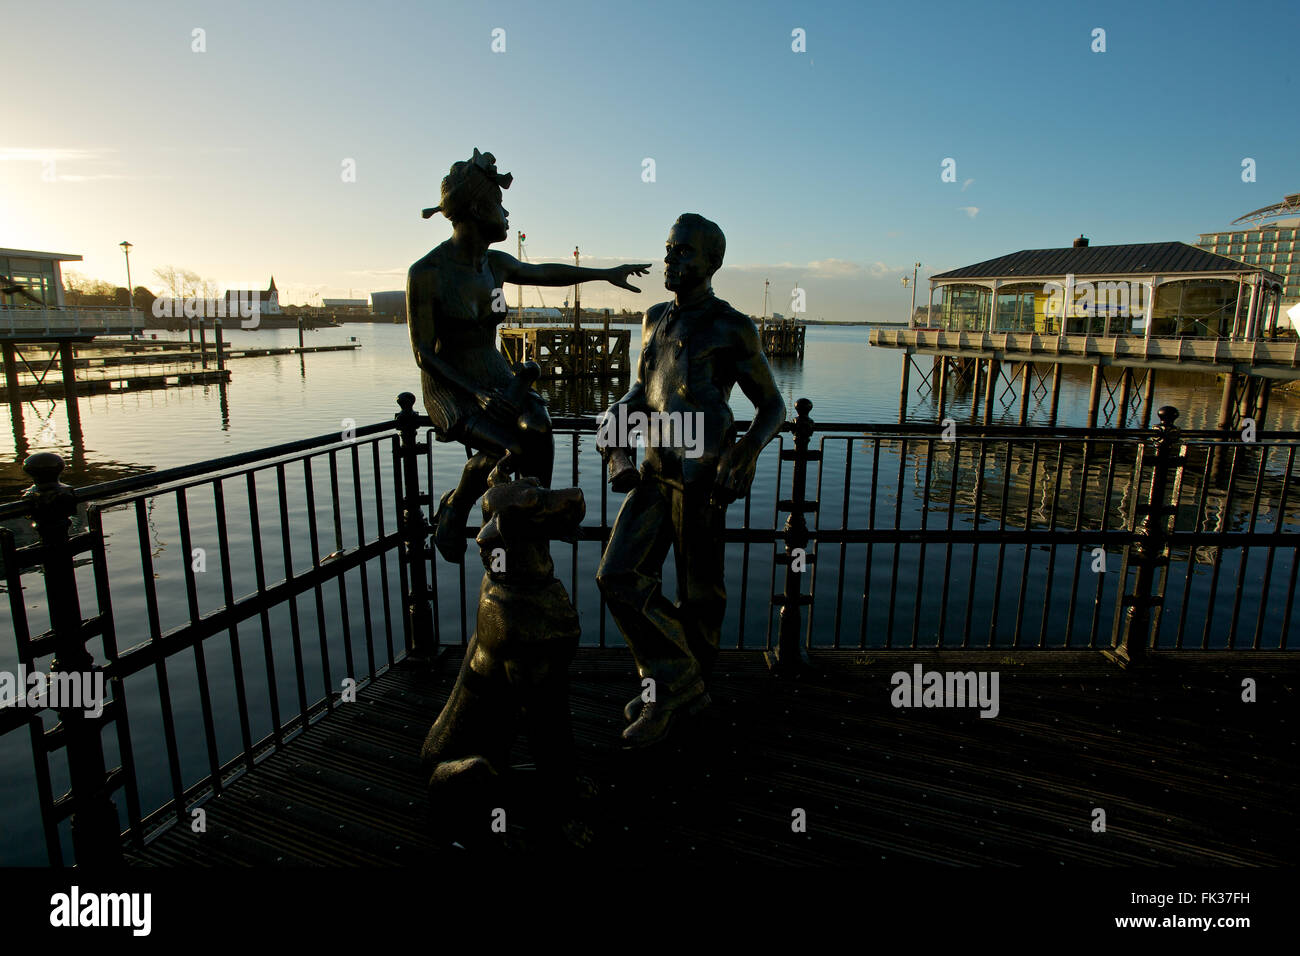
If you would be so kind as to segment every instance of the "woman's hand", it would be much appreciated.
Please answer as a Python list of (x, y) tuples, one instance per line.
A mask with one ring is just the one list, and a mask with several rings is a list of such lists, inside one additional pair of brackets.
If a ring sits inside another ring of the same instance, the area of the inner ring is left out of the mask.
[(649, 263), (616, 266), (607, 270), (607, 281), (616, 286), (634, 292), (640, 292), (640, 289), (629, 284), (628, 278), (631, 274), (639, 276), (648, 274), (650, 267)]
[(474, 397), (488, 419), (506, 427), (512, 431), (519, 427), (519, 419), (522, 411), (500, 388), (494, 388), (475, 393)]

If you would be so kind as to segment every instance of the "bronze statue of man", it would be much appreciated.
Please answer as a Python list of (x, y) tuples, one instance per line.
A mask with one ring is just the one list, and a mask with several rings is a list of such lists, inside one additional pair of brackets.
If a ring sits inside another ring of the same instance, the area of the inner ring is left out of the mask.
[(435, 521), (434, 544), (445, 559), (459, 564), (464, 559), (467, 516), (484, 493), (493, 468), (509, 453), (512, 470), (550, 486), (554, 452), (549, 418), (543, 399), (516, 375), (496, 347), (496, 328), (506, 315), (504, 284), (559, 286), (598, 279), (637, 293), (627, 277), (647, 274), (650, 263), (591, 269), (555, 263), (527, 264), (489, 246), (508, 237), (508, 213), (502, 203), (502, 190), (509, 187), (514, 176), (497, 172), (494, 155), (475, 149), (471, 159), (454, 163), (441, 185), (441, 205), (422, 211), (426, 219), (438, 211), (451, 221), (454, 234), (409, 268), (407, 286), (407, 318), (412, 347), (422, 374), (425, 406), (439, 440), (465, 444), (469, 458), (457, 487), (442, 496)]
[[(705, 681), (718, 651), (726, 603), (723, 537), (727, 504), (749, 494), (759, 453), (780, 431), (786, 412), (753, 321), (714, 295), (710, 281), (725, 257), (725, 236), (716, 224), (694, 213), (679, 216), (667, 239), (665, 285), (675, 299), (649, 308), (644, 319), (637, 381), (605, 414), (601, 428), (621, 422), (658, 421), (661, 427), (644, 429), (646, 451), (639, 476), (632, 460), (632, 437), (614, 427), (618, 440), (603, 443), (613, 490), (629, 491), (617, 516), (596, 577), (608, 605), (635, 658), (641, 678), (653, 678), (654, 693), (636, 697), (625, 708), (624, 746), (644, 747), (664, 739), (678, 717), (698, 712), (710, 703)], [(737, 440), (728, 398), (736, 383), (757, 410), (750, 428)], [(661, 569), (670, 547), (675, 551), (679, 600), (675, 606), (661, 592)], [(696, 424), (696, 442), (661, 440), (674, 429), (689, 434), (688, 421)]]

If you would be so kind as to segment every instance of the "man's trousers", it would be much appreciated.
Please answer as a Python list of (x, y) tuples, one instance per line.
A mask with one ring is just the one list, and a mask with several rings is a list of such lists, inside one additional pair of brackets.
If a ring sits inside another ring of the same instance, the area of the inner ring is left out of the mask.
[[(662, 699), (693, 693), (711, 667), (718, 650), (726, 603), (724, 553), (725, 508), (709, 504), (714, 481), (693, 483), (684, 491), (660, 481), (653, 473), (643, 472), (640, 483), (627, 495), (616, 519), (596, 577), (609, 607), (635, 659), (641, 676), (655, 679), (657, 696)], [(662, 567), (670, 547), (674, 548), (678, 588), (678, 605), (669, 602), (662, 592)]]

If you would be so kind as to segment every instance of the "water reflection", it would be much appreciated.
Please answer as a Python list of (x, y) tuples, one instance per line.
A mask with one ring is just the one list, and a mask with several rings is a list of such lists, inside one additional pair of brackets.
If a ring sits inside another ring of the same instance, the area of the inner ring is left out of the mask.
[(559, 378), (540, 381), (536, 387), (548, 403), (551, 417), (591, 417), (603, 411), (627, 392), (630, 386), (630, 375), (624, 374), (605, 377)]

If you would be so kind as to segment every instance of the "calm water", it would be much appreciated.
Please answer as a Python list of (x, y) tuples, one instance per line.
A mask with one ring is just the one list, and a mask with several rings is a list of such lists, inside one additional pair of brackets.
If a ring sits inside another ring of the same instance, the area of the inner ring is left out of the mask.
[[(362, 345), (357, 351), (235, 360), (230, 386), (181, 388), (88, 398), (80, 401), (83, 435), (71, 442), (63, 409), (48, 402), (25, 405), (26, 448), (6, 433), (0, 498), (8, 498), (27, 485), (17, 463), (32, 451), (54, 450), (73, 463), (64, 480), (79, 485), (340, 431), (347, 419), (361, 425), (392, 418), (397, 392), (421, 390), (404, 325), (357, 325), (308, 333), (308, 345), (342, 344), (354, 335)], [(1074, 548), (1059, 549), (1055, 578), (1048, 578), (1047, 562), (1018, 546), (1005, 548), (1005, 575), (995, 546), (954, 548), (951, 568), (940, 550), (847, 547), (824, 546), (813, 613), (818, 643), (879, 644), (942, 634), (944, 642), (1005, 640), (1023, 586), (1032, 606), (1023, 641), (1057, 643), (1066, 626), (1075, 628), (1074, 644), (1086, 643), (1094, 622), (1107, 634), (1117, 575), (1090, 576), (1077, 592), (1073, 584)], [(973, 525), (975, 474), (983, 474), (984, 513), (1006, 490), (1012, 513), (1041, 528), (1055, 511), (1059, 527), (1075, 507), (1097, 513), (1104, 473), (1067, 458), (1059, 478), (1046, 476), (1022, 455), (979, 461), (972, 446), (938, 446), (926, 483), (923, 449), (885, 446), (871, 456), (869, 441), (828, 440), (821, 491), (823, 527), (947, 521), (949, 499), (955, 527)], [(787, 405), (808, 396), (816, 421), (895, 422), (901, 354), (867, 346), (867, 329), (812, 327), (804, 361), (775, 361), (774, 372)], [(182, 531), (174, 495), (151, 498), (140, 530), (134, 510), (122, 508), (103, 515), (120, 649), (149, 638), (142, 584), (142, 559), (152, 560), (161, 632), (189, 621)], [(366, 672), (365, 632), (371, 631), (380, 663), (402, 639), (395, 571), (386, 594), (373, 561), (366, 585), (351, 571), (342, 596), (333, 584), (297, 599), (309, 702), (345, 677), (349, 636), (353, 674)], [(356, 473), (348, 453), (337, 458), (341, 522), (334, 526), (328, 457), (314, 460), (309, 508), (302, 464), (289, 467), (286, 516), (291, 532), (290, 564), (297, 573), (312, 567), (308, 529), (315, 520), (322, 555), (375, 535), (383, 493), (385, 528), (392, 530), (392, 493), (386, 445), (377, 479), (367, 445), (361, 446)], [(257, 591), (250, 509), (242, 479), (224, 483), (231, 554), (229, 568), (221, 568), (211, 487), (192, 491), (188, 501), (190, 545), (207, 547), (207, 572), (194, 575), (200, 615), (222, 606), (224, 573), (237, 597)], [(262, 655), (263, 632), (254, 619), (237, 636), (255, 741), (270, 730), (269, 689), (278, 693), (282, 720), (299, 704), (288, 607), (271, 612), (267, 638), (275, 648), (276, 672), (268, 674)], [(27, 735), (19, 731), (0, 739), (0, 864), (44, 862)], [(761, 647), (768, 631), (773, 548), (732, 546), (728, 556), (728, 613), (723, 640)], [(170, 797), (156, 673), (150, 669), (126, 681), (142, 804), (147, 812)], [(208, 771), (194, 654), (185, 651), (167, 662), (184, 779), (188, 785)], [(601, 615), (594, 579), (599, 544), (556, 545), (556, 564), (582, 615), (584, 643), (622, 643), (608, 616)], [(204, 643), (221, 761), (239, 752), (234, 658), (229, 637), (220, 634)], [(480, 571), (472, 552), (465, 572), (436, 560), (439, 629), (444, 644), (462, 640), (462, 607), (470, 630)], [(1156, 403), (1178, 406), (1184, 427), (1211, 427), (1219, 394), (1214, 379), (1166, 376), (1156, 391)], [(269, 581), (284, 577), (273, 471), (259, 473), (257, 513)], [(627, 385), (547, 390), (554, 415), (595, 414)], [(755, 525), (772, 527), (775, 500), (788, 492), (788, 471), (778, 483), (774, 453), (761, 464), (751, 499)], [(1203, 555), (1192, 574), (1171, 570), (1169, 593), (1203, 618), (1212, 594)], [(580, 439), (578, 484), (588, 497), (588, 524), (600, 521), (602, 481), (589, 437)], [(1060, 423), (1083, 424), (1089, 384), (1085, 373), (1069, 373), (1063, 381)], [(1239, 616), (1252, 627), (1277, 635), (1284, 601), (1255, 599)], [(453, 445), (434, 446), (435, 493), (453, 483), (465, 458)], [(34, 631), (47, 627), (40, 576), (27, 575), (23, 597)], [(227, 335), (234, 345), (296, 345), (296, 331), (234, 332)], [(1204, 637), (1222, 647), (1236, 612), (1220, 595)], [(1262, 558), (1243, 569), (1227, 554), (1215, 586), (1230, 593), (1239, 569), (1254, 583), (1265, 572)], [(0, 601), (0, 671), (16, 667), (8, 600)], [(1278, 394), (1270, 412), (1270, 427), (1300, 428), (1300, 406)], [(1213, 489), (1207, 500), (1231, 526), (1240, 527), (1246, 513)], [(557, 438), (556, 486), (571, 479), (572, 438)], [(1115, 522), (1128, 502), (1127, 463), (1120, 463), (1110, 508)], [(997, 420), (1014, 422), (1020, 403), (1013, 393), (997, 401)], [(971, 614), (939, 613), (939, 589), (959, 608), (974, 594)], [(1268, 460), (1262, 498), (1276, 499), (1278, 462)], [(1280, 561), (1271, 571), (1271, 593), (1284, 591), (1291, 567)], [(92, 575), (81, 573), (83, 614), (96, 608)], [(948, 412), (959, 422), (970, 420), (970, 397), (958, 396)], [(913, 395), (912, 417), (934, 420), (933, 404)], [(732, 402), (738, 418), (749, 418), (753, 409), (737, 389)], [(66, 786), (66, 768), (57, 759), (51, 767), (56, 793)], [(320, 651), (317, 621), (325, 621), (328, 668)], [(844, 473), (852, 461), (854, 493), (844, 494)], [(729, 511), (729, 525), (740, 524), (743, 505)], [(1044, 590), (1051, 594), (1050, 615), (1039, 607)], [(674, 587), (672, 561), (667, 562), (664, 586)], [(1046, 407), (1034, 409), (1031, 421), (1046, 421)], [(611, 519), (619, 498), (603, 502)], [(1066, 614), (1072, 596), (1079, 598), (1072, 618)], [(873, 469), (878, 495), (868, 495)]]
[[(25, 444), (19, 446), (7, 422), (0, 430), (0, 501), (11, 498), (29, 483), (19, 467), (24, 455), (47, 450), (58, 452), (74, 465), (64, 479), (79, 486), (145, 470), (185, 464), (304, 437), (339, 431), (345, 418), (363, 424), (388, 419), (396, 411), (395, 396), (403, 390), (420, 395), (419, 380), (404, 325), (358, 324), (306, 333), (307, 345), (345, 344), (354, 335), (363, 347), (351, 352), (241, 359), (231, 363), (233, 382), (226, 388), (197, 386), (81, 398), (83, 437), (72, 442), (62, 403), (30, 402), (24, 406)], [(801, 396), (814, 401), (813, 419), (823, 421), (896, 422), (901, 356), (896, 350), (869, 348), (867, 328), (810, 327), (805, 360), (774, 360), (774, 374), (789, 407)], [(1213, 427), (1220, 393), (1213, 377), (1163, 373), (1156, 390), (1155, 405), (1174, 404), (1183, 413), (1178, 424), (1190, 428)], [(1058, 417), (1062, 425), (1084, 425), (1088, 398), (1088, 373), (1066, 369)], [(552, 387), (546, 388), (555, 414), (598, 413), (610, 398), (589, 388), (576, 395)], [(234, 329), (225, 336), (234, 345), (297, 345), (295, 329), (246, 332)], [(1300, 399), (1275, 393), (1270, 408), (1270, 428), (1300, 429)], [(1010, 394), (995, 406), (995, 420), (1015, 423), (1019, 401)], [(934, 420), (933, 402), (914, 394), (910, 406), (914, 418)], [(971, 397), (957, 396), (948, 411), (958, 422), (969, 420)], [(731, 400), (738, 418), (749, 418), (753, 409), (737, 388)], [(1031, 422), (1046, 422), (1046, 404), (1032, 409)], [(632, 362), (639, 353), (639, 335), (633, 332)], [(917, 391), (919, 375), (912, 373), (912, 387)]]

